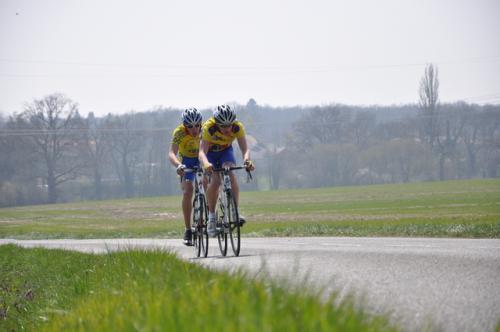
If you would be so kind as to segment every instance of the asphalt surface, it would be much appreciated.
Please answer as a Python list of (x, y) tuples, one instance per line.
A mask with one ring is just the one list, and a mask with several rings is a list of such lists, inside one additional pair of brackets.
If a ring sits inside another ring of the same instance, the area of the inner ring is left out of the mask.
[(174, 251), (182, 258), (217, 269), (244, 269), (251, 275), (267, 275), (288, 280), (292, 287), (321, 287), (325, 296), (336, 291), (341, 297), (354, 293), (363, 307), (374, 313), (389, 313), (393, 321), (409, 332), (425, 329), (448, 331), (493, 331), (500, 322), (500, 239), (380, 238), (344, 238), (320, 237), (316, 238), (242, 238), (241, 257), (233, 257), (230, 247), (226, 258), (220, 256), (216, 240), (210, 240), (209, 258), (193, 258), (193, 249), (182, 245), (182, 240), (165, 239), (36, 240), (23, 241), (0, 239), (0, 244), (13, 243), (26, 247), (42, 246), (48, 248), (59, 248), (96, 253), (133, 248), (160, 248)]

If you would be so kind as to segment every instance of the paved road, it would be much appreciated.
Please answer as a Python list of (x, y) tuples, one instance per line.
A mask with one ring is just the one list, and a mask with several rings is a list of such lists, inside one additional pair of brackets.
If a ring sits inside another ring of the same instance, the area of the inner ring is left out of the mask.
[(374, 312), (390, 312), (392, 318), (408, 331), (419, 330), (431, 324), (434, 329), (446, 331), (492, 331), (500, 321), (500, 240), (494, 239), (353, 238), (244, 238), (241, 257), (221, 257), (215, 247), (217, 241), (212, 241), (208, 259), (192, 259), (192, 249), (183, 246), (180, 240), (135, 239), (85, 240), (43, 240), (21, 241), (0, 239), (0, 244), (8, 242), (28, 247), (41, 246), (52, 248), (62, 248), (87, 252), (102, 252), (132, 248), (165, 248), (177, 252), (180, 257), (218, 269), (234, 269), (243, 268), (255, 275), (267, 274), (276, 277), (286, 277), (296, 287), (301, 287), (305, 279), (311, 285), (324, 287), (325, 294), (336, 290), (343, 296), (351, 291), (362, 297), (363, 305)]

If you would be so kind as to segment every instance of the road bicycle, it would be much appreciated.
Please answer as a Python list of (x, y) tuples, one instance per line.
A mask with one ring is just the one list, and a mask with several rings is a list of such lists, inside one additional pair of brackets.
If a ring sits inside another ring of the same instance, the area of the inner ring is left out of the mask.
[(241, 224), (237, 205), (233, 194), (230, 177), (229, 175), (231, 171), (236, 170), (245, 169), (247, 172), (248, 181), (252, 178), (250, 171), (245, 166), (235, 166), (233, 167), (226, 167), (213, 169), (214, 172), (219, 172), (222, 176), (222, 190), (219, 190), (218, 203), (216, 214), (216, 225), (218, 242), (220, 251), (223, 256), (227, 255), (228, 234), (230, 239), (231, 246), (235, 256), (239, 256), (241, 245), (240, 230)]
[(206, 202), (205, 189), (203, 183), (203, 178), (204, 176), (203, 169), (199, 167), (192, 168), (186, 168), (184, 172), (191, 172), (195, 173), (194, 192), (192, 215), (192, 222), (191, 226), (193, 239), (192, 239), (194, 246), (194, 252), (196, 257), (201, 257), (199, 256), (207, 257), (208, 253), (208, 235), (207, 230), (208, 210)]

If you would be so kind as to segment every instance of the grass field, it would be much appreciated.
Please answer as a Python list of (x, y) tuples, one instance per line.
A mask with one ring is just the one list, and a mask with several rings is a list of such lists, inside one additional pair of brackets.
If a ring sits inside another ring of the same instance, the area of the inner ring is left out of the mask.
[[(500, 238), (500, 179), (473, 180), (326, 188), (317, 189), (256, 192), (246, 192), (241, 194), (240, 211), (248, 221), (243, 230), (243, 236), (396, 236), (469, 237)], [(54, 238), (166, 237), (180, 237), (184, 229), (180, 207), (180, 196), (162, 197), (22, 207), (0, 209), (0, 236), (21, 239)]]
[(0, 331), (242, 331), (395, 331), (384, 316), (368, 316), (352, 300), (346, 299), (339, 303), (333, 294), (327, 301), (319, 301), (320, 290), (291, 288), (285, 282), (261, 280), (241, 272), (234, 274), (213, 271), (203, 268), (197, 264), (181, 261), (171, 254), (159, 251), (146, 252), (134, 251), (96, 255), (45, 249), (24, 249), (11, 245), (0, 246)]

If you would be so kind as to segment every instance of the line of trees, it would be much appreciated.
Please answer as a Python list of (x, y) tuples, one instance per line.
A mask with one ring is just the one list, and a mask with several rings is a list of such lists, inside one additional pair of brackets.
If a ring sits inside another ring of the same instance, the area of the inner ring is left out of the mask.
[(283, 165), (288, 165), (287, 171), (274, 170), (272, 187), (311, 187), (342, 185), (461, 179), (476, 177), (497, 177), (500, 173), (500, 106), (480, 106), (463, 103), (439, 105), (439, 112), (433, 120), (434, 124), (433, 136), (429, 136), (427, 130), (428, 116), (418, 110), (413, 116), (410, 108), (406, 109), (408, 115), (396, 121), (383, 122), (377, 121), (376, 113), (371, 111), (352, 112), (349, 107), (338, 105), (313, 109), (302, 116), (294, 125), (294, 135), (290, 136), (286, 149), (273, 156)]
[[(439, 103), (439, 81), (437, 68), (430, 64), (425, 70), (419, 89), (419, 103), (411, 105), (380, 107), (359, 107), (335, 104), (319, 107), (298, 107), (276, 108), (259, 105), (252, 99), (245, 105), (235, 105), (238, 117), (246, 127), (252, 152), (257, 166), (256, 181), (241, 186), (245, 190), (254, 190), (437, 180), (500, 176), (500, 105), (476, 105), (463, 102), (444, 104)], [(23, 112), (0, 120), (0, 206), (62, 202), (78, 200), (100, 199), (175, 194), (179, 193), (176, 171), (166, 161), (172, 131), (180, 122), (180, 110), (159, 108), (147, 112), (97, 117), (91, 113), (86, 117), (82, 117), (75, 102), (60, 94), (53, 94), (28, 104)], [(210, 116), (210, 110), (203, 110), (204, 119)]]

